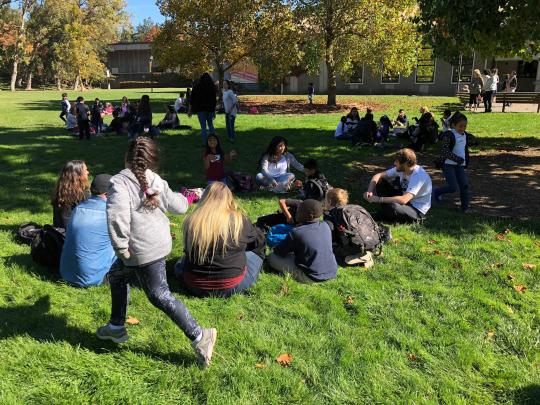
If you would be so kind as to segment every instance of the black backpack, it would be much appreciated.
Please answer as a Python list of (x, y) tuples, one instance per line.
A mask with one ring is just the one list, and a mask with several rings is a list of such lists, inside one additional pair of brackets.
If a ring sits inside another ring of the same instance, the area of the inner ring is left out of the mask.
[(36, 236), (41, 230), (41, 226), (34, 222), (28, 222), (20, 225), (17, 231), (17, 238), (19, 242), (25, 244), (30, 245)]
[(355, 255), (357, 254), (364, 255), (368, 250), (379, 256), (382, 251), (382, 239), (383, 231), (372, 218), (368, 211), (358, 205), (344, 205), (346, 206), (333, 208), (325, 215), (325, 219), (331, 222), (333, 226), (334, 238), (334, 252), (336, 256), (344, 257), (350, 255)]
[(319, 177), (317, 178), (308, 178), (305, 183), (304, 186), (305, 199), (314, 199), (319, 201), (323, 201), (325, 197), (328, 190), (332, 189), (332, 187), (324, 177)]
[(42, 229), (37, 234), (31, 244), (31, 256), (34, 262), (50, 268), (58, 269), (60, 264), (60, 259), (65, 238), (65, 230), (62, 228), (56, 228), (50, 225), (44, 225)]

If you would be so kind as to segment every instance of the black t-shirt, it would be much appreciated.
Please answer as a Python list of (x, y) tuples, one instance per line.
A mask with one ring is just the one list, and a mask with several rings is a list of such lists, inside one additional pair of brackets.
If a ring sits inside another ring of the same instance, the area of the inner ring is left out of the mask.
[(199, 278), (206, 278), (210, 280), (214, 280), (238, 277), (243, 273), (246, 266), (245, 251), (253, 251), (263, 257), (262, 249), (265, 247), (265, 238), (260, 229), (252, 225), (250, 221), (245, 217), (243, 217), (243, 227), (240, 235), (238, 245), (232, 246), (229, 241), (225, 255), (223, 255), (223, 244), (217, 248), (212, 262), (209, 256), (203, 264), (197, 264), (192, 261), (191, 255), (186, 246), (184, 247), (186, 254), (186, 262), (185, 271)]

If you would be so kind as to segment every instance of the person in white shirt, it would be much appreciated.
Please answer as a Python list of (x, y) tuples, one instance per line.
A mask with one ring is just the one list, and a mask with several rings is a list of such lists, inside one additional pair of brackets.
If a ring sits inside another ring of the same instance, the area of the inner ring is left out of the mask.
[(358, 125), (360, 121), (358, 110), (356, 107), (352, 107), (349, 114), (346, 116), (342, 117), (337, 127), (334, 135), (335, 139), (340, 140), (352, 140), (352, 135), (354, 131)]
[(266, 151), (263, 155), (260, 162), (261, 168), (261, 172), (257, 174), (255, 180), (258, 185), (276, 193), (282, 193), (288, 191), (295, 179), (295, 175), (289, 171), (291, 166), (299, 171), (304, 172), (305, 170), (304, 166), (298, 162), (293, 154), (288, 151), (288, 142), (283, 136), (276, 136), (271, 141)]
[[(485, 109), (485, 112), (492, 112), (492, 107), (493, 99), (497, 89), (498, 80), (498, 76), (496, 73), (496, 69), (494, 69), (490, 72), (487, 68), (484, 72), (484, 78), (483, 97)], [(495, 71), (495, 74), (492, 72)]]
[(436, 188), (433, 193), (434, 201), (440, 203), (443, 194), (454, 193), (459, 187), (462, 213), (469, 208), (469, 182), (465, 170), (469, 160), (469, 155), (468, 146), (474, 142), (474, 137), (465, 131), (467, 126), (467, 118), (463, 113), (456, 112), (450, 119), (451, 130), (444, 133), (441, 140), (442, 143), (439, 161), (442, 165), (443, 174), (448, 184), (443, 187)]
[(223, 85), (223, 104), (225, 113), (226, 127), (228, 137), (229, 141), (234, 142), (235, 138), (235, 122), (236, 116), (238, 112), (238, 102), (237, 97), (232, 88), (231, 82), (228, 80), (224, 80)]
[(187, 112), (187, 110), (185, 106), (184, 94), (185, 93), (181, 92), (176, 100), (174, 105), (174, 109), (176, 112), (177, 113), (183, 112)]
[(431, 206), (432, 181), (430, 177), (424, 169), (418, 165), (415, 151), (405, 148), (400, 150), (396, 154), (393, 168), (376, 174), (372, 177), (367, 190), (364, 194), (364, 199), (369, 202), (381, 204), (381, 210), (372, 217), (376, 220), (381, 221), (405, 223), (410, 222), (417, 222), (424, 219)]

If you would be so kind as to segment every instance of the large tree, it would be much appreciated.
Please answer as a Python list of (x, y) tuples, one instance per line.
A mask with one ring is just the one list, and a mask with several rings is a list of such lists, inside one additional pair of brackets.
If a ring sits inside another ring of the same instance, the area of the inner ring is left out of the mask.
[(460, 1), (446, 0), (419, 0), (420, 12), (417, 19), (419, 27), (433, 47), (437, 55), (449, 59), (454, 58), (461, 53), (469, 54), (476, 51), (485, 55), (518, 56), (529, 59), (540, 53), (540, 0), (495, 0), (491, 1), (477, 0)]
[(18, 73), (19, 69), (19, 65), (25, 56), (25, 51), (27, 50), (26, 35), (26, 25), (28, 16), (36, 4), (36, 0), (19, 0), (18, 16), (17, 33), (15, 45), (13, 48), (12, 61), (12, 70), (10, 86), (10, 91), (15, 91)]
[(312, 42), (310, 47), (326, 65), (328, 85), (328, 105), (336, 105), (336, 74), (346, 77), (351, 74), (354, 65), (364, 65), (370, 67), (372, 71), (396, 74), (410, 74), (416, 60), (416, 53), (419, 43), (419, 37), (412, 20), (415, 10), (416, 1), (410, 0), (292, 0), (300, 28), (307, 43)]
[(269, 81), (279, 81), (281, 76), (299, 59), (292, 13), (288, 5), (279, 0), (233, 0), (222, 2), (211, 0), (158, 0), (161, 11), (167, 18), (155, 42), (156, 56), (161, 66), (178, 69), (183, 75), (193, 77), (205, 71), (217, 71), (221, 83), (226, 72), (245, 59), (249, 59), (258, 64), (261, 75), (266, 75)]

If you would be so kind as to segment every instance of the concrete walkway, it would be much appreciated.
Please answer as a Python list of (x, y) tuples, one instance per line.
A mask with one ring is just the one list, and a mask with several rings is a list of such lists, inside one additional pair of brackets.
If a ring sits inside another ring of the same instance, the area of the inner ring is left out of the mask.
[[(506, 106), (505, 112), (530, 112), (537, 113), (538, 104), (512, 104), (511, 107)], [(503, 107), (502, 103), (496, 103), (498, 102), (492, 104), (492, 111), (498, 113), (502, 112)], [(476, 111), (479, 112), (484, 112), (483, 102)]]

